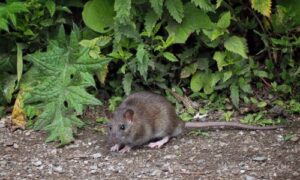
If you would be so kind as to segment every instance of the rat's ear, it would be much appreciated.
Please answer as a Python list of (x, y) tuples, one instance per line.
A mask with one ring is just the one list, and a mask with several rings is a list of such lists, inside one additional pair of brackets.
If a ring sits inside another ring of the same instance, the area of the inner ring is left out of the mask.
[(104, 113), (105, 113), (105, 117), (110, 120), (113, 119), (113, 113), (108, 110), (105, 110)]
[(123, 116), (126, 120), (130, 121), (134, 121), (133, 120), (134, 111), (132, 109), (128, 109), (124, 112)]

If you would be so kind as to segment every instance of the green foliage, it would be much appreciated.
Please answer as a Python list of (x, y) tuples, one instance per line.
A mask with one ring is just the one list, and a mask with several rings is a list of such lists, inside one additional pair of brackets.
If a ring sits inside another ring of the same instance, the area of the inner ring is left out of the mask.
[(91, 73), (92, 72), (100, 68), (109, 61), (108, 59), (103, 57), (94, 59), (89, 56), (89, 48), (80, 46), (79, 42), (81, 38), (79, 30), (75, 26), (69, 38), (66, 36), (63, 28), (61, 28), (58, 35), (55, 40), (51, 40), (45, 52), (37, 52), (28, 55), (24, 58), (33, 64), (33, 68), (27, 73), (32, 73), (30, 78), (27, 78), (22, 85), (25, 93), (24, 98), (25, 107), (30, 106), (35, 108), (42, 113), (38, 115), (33, 128), (40, 130), (43, 129), (49, 132), (49, 137), (47, 138), (47, 142), (54, 141), (60, 141), (61, 146), (62, 145), (69, 143), (73, 140), (73, 128), (81, 127), (85, 124), (76, 116), (82, 114), (83, 112), (84, 105), (98, 105), (102, 103), (90, 94), (86, 92), (86, 88), (91, 86), (95, 87), (95, 83)]

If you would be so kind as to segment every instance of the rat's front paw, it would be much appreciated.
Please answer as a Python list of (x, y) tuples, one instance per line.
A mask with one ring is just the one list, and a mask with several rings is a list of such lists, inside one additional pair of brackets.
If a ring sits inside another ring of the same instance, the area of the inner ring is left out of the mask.
[(120, 145), (118, 144), (116, 144), (110, 148), (110, 151), (115, 152), (119, 151)]
[(130, 152), (131, 148), (132, 147), (126, 146), (119, 151), (119, 152), (123, 153), (121, 154), (128, 152)]

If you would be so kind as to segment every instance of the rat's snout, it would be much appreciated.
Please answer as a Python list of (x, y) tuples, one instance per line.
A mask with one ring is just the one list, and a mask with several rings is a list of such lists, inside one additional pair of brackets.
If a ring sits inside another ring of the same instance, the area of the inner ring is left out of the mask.
[(119, 140), (118, 139), (116, 133), (110, 133), (109, 140), (110, 138), (110, 142), (114, 143), (118, 143)]

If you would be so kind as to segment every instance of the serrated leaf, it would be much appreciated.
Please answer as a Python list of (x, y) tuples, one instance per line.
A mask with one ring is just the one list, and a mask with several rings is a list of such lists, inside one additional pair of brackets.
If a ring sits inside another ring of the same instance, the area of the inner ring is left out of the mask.
[[(89, 48), (81, 47), (79, 43), (81, 35), (80, 34), (78, 28), (74, 27), (68, 42), (60, 43), (60, 41), (54, 40), (50, 41), (46, 51), (42, 52), (36, 52), (23, 57), (28, 61), (34, 64), (33, 65), (30, 72), (35, 72), (22, 80), (21, 89), (24, 93), (24, 103), (40, 110), (42, 114), (35, 114), (38, 116), (34, 125), (35, 129), (45, 129), (49, 134), (47, 141), (60, 141), (61, 145), (69, 143), (73, 140), (73, 133), (72, 128), (80, 127), (84, 124), (75, 116), (82, 114), (85, 105), (98, 105), (102, 103), (86, 91), (86, 87), (96, 86), (91, 72), (93, 72), (100, 69), (108, 63), (110, 59), (104, 58), (100, 58), (94, 59), (89, 56)], [(66, 37), (61, 34), (61, 31), (59, 37)]]
[(223, 30), (215, 29), (209, 30), (203, 29), (203, 33), (212, 41), (216, 40), (216, 39), (224, 34), (224, 31)]
[(150, 0), (151, 6), (157, 15), (159, 19), (161, 17), (163, 10), (163, 4), (164, 0)]
[(56, 5), (54, 1), (52, 0), (47, 0), (45, 4), (52, 18), (55, 12)]
[(114, 9), (116, 13), (116, 15), (115, 19), (122, 24), (127, 24), (128, 22), (128, 21), (130, 14), (131, 4), (131, 0), (125, 0), (127, 1), (121, 0), (115, 0), (114, 5)]
[(230, 26), (231, 15), (230, 11), (223, 13), (220, 19), (218, 20), (217, 25), (219, 28), (226, 29)]
[(184, 18), (181, 24), (178, 24), (174, 22), (169, 22), (168, 27), (167, 25), (167, 30), (170, 36), (174, 35), (175, 38), (174, 43), (185, 43), (185, 42), (190, 35), (192, 33), (197, 30), (204, 29), (212, 29), (214, 26), (212, 22), (206, 13), (201, 10), (197, 8), (192, 4), (191, 3), (187, 3), (184, 7)]
[(111, 30), (115, 21), (113, 19), (115, 15), (114, 8), (114, 1), (108, 0), (91, 0), (93, 1), (88, 1), (84, 6), (82, 14), (83, 20), (86, 25), (87, 26), (93, 30), (102, 33), (104, 33)]
[(172, 62), (177, 62), (178, 60), (175, 55), (169, 52), (164, 52), (163, 55), (166, 59)]
[(252, 8), (260, 13), (265, 16), (270, 17), (271, 12), (272, 0), (251, 0), (251, 6)]
[(137, 61), (137, 68), (140, 73), (144, 79), (145, 80), (147, 79), (147, 75), (149, 59), (149, 55), (147, 51), (144, 49), (144, 45), (142, 44), (140, 44), (137, 49), (136, 57)]
[(179, 23), (181, 23), (184, 16), (184, 9), (183, 4), (181, 0), (166, 0), (165, 5), (169, 12), (172, 17)]
[(232, 36), (230, 37), (225, 41), (224, 45), (227, 50), (240, 55), (244, 58), (247, 58), (248, 49), (247, 44), (245, 39), (237, 36)]
[(208, 11), (213, 12), (215, 11), (213, 6), (210, 1), (211, 0), (191, 0), (191, 2), (192, 2), (197, 6), (204, 10), (204, 11)]
[(131, 92), (131, 88), (133, 77), (131, 73), (128, 73), (124, 75), (123, 82), (122, 81), (123, 85), (123, 88), (126, 95), (129, 95)]
[(239, 89), (237, 85), (233, 84), (230, 86), (230, 97), (233, 104), (236, 108), (239, 108)]
[(224, 52), (216, 51), (214, 54), (213, 59), (217, 62), (218, 70), (221, 71), (224, 69), (222, 68), (228, 64), (225, 60), (226, 54)]
[(159, 17), (154, 11), (148, 11), (145, 17), (145, 26), (146, 32), (150, 35), (151, 35), (153, 30), (155, 26), (157, 21), (158, 21)]

